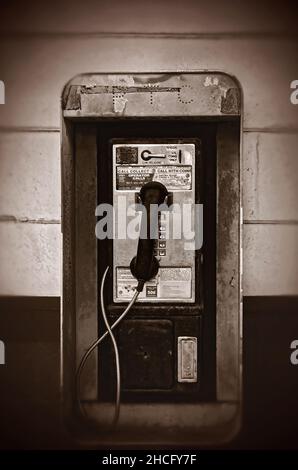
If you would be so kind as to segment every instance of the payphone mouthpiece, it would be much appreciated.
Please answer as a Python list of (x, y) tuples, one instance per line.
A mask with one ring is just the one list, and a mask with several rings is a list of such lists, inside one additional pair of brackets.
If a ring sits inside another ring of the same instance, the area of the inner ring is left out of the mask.
[[(146, 208), (152, 204), (157, 204), (159, 205), (163, 203), (165, 199), (168, 194), (168, 190), (167, 189), (162, 183), (155, 181), (151, 181), (142, 186), (139, 193), (142, 203)], [(149, 211), (150, 213), (150, 207), (148, 207)]]

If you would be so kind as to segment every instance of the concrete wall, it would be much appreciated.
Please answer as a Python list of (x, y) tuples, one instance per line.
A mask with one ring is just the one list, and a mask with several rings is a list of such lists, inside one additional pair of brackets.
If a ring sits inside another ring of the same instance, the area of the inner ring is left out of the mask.
[(25, 2), (4, 2), (1, 14), (0, 75), (6, 86), (6, 104), (0, 107), (0, 295), (60, 296), (61, 292), (60, 109), (60, 97), (64, 84), (74, 75), (85, 72), (147, 72), (213, 70), (224, 71), (237, 77), (243, 87), (244, 103), (243, 138), (244, 266), (244, 295), (285, 295), (298, 294), (298, 158), (298, 106), (290, 103), (290, 83), (298, 77), (296, 20), (298, 8), (286, 1), (273, 3), (268, 1), (237, 2), (177, 0), (139, 1), (62, 1), (41, 2), (36, 0)]

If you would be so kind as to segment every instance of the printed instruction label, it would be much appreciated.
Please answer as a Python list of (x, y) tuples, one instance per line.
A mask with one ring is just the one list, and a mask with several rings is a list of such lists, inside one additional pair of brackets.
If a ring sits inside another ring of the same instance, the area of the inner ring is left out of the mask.
[[(160, 267), (157, 277), (146, 283), (143, 290), (138, 297), (141, 299), (147, 299), (149, 300), (155, 298), (160, 301), (170, 299), (191, 299), (191, 281), (192, 275), (190, 267)], [(116, 296), (118, 300), (126, 300), (131, 299), (137, 284), (137, 280), (132, 275), (129, 268), (116, 267)]]
[(172, 165), (158, 166), (151, 166), (148, 165), (144, 166), (117, 166), (116, 173), (116, 190), (139, 190), (146, 182), (156, 181), (165, 185), (170, 190), (191, 190), (192, 186), (192, 167), (188, 165), (184, 166), (183, 165), (177, 166)]

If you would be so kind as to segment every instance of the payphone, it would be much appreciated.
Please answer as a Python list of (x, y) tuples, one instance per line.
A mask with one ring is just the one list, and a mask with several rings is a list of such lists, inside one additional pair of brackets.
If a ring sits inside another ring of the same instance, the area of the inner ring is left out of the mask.
[[(241, 362), (241, 278), (239, 150), (240, 134), (240, 100), (237, 83), (228, 75), (199, 73), (162, 75), (105, 75), (79, 76), (67, 85), (63, 98), (63, 236), (64, 258), (63, 317), (63, 384), (65, 413), (75, 421), (78, 403), (88, 422), (95, 424), (95, 441), (109, 439), (99, 431), (109, 429), (114, 416), (118, 443), (125, 443), (129, 432), (135, 443), (211, 443), (226, 440), (240, 424)], [(76, 429), (83, 433), (85, 424), (77, 424)]]
[[(157, 233), (150, 234), (155, 236), (154, 249), (154, 256), (158, 261), (159, 271), (146, 283), (137, 300), (145, 302), (195, 302), (195, 249), (188, 250), (184, 245), (191, 242), (184, 238), (182, 214), (184, 208), (188, 207), (189, 211), (184, 210), (184, 216), (190, 220), (184, 221), (185, 225), (189, 225), (194, 214), (195, 198), (195, 163), (199, 156), (199, 142), (191, 143), (181, 142), (177, 143), (169, 141), (164, 143), (145, 142), (141, 143), (121, 143), (113, 144), (113, 199), (114, 207), (118, 208), (119, 197), (125, 198), (127, 206), (132, 206), (137, 200), (140, 191), (150, 182), (157, 182), (163, 184), (167, 192), (162, 202), (164, 207), (158, 215), (157, 228)], [(130, 298), (136, 285), (136, 280), (129, 268), (131, 262), (137, 252), (136, 247), (138, 240), (133, 240), (128, 232), (126, 239), (114, 238), (113, 245), (114, 249), (113, 274), (114, 302), (122, 302)], [(179, 234), (173, 234), (173, 226), (174, 220), (176, 215)], [(114, 231), (119, 232), (117, 225)]]
[[(144, 129), (147, 125), (153, 134), (158, 131), (155, 123), (138, 124), (134, 122), (121, 129), (128, 135), (121, 139), (108, 137), (117, 131), (111, 122), (106, 136), (102, 131), (97, 138), (99, 151), (105, 156), (104, 160), (109, 163), (101, 168), (109, 177), (98, 195), (98, 202), (104, 201), (103, 207), (99, 204), (96, 213), (100, 217), (96, 227), (100, 246), (105, 238), (98, 230), (104, 228), (111, 238), (107, 241), (105, 261), (99, 262), (99, 269), (102, 274), (105, 263), (110, 266), (110, 282), (106, 281), (106, 271), (103, 276), (107, 286), (102, 285), (101, 292), (105, 289), (107, 308), (101, 295), (100, 311), (106, 313), (113, 332), (109, 341), (102, 345), (99, 354), (99, 395), (103, 401), (112, 401), (120, 395), (120, 379), (122, 401), (140, 400), (165, 401), (181, 401), (184, 395), (189, 400), (197, 400), (201, 398), (199, 391), (209, 390), (211, 396), (215, 377), (206, 373), (205, 384), (201, 387), (203, 368), (200, 362), (202, 347), (203, 277), (203, 254), (199, 231), (203, 231), (203, 220), (198, 209), (202, 209), (203, 189), (196, 181), (202, 179), (201, 142), (199, 138), (145, 137)], [(204, 327), (210, 339), (206, 341), (205, 350), (214, 333), (214, 312), (210, 307), (209, 316)], [(112, 200), (113, 216), (113, 231), (108, 230), (106, 226), (111, 221), (106, 218), (107, 200)], [(180, 127), (172, 123), (171, 135), (181, 133)], [(107, 317), (100, 321), (101, 331), (107, 328)], [(159, 125), (158, 133), (169, 132), (167, 123), (163, 128)], [(130, 133), (139, 131), (139, 138), (129, 138)], [(213, 362), (212, 351), (209, 351), (209, 364)], [(133, 299), (128, 311), (124, 306)], [(190, 126), (188, 133), (194, 132), (194, 126)], [(144, 307), (148, 310), (144, 318)]]

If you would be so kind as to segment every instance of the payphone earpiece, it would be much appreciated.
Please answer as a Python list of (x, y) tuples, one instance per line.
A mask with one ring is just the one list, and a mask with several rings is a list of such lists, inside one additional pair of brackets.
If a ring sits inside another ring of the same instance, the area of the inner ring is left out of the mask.
[(130, 269), (132, 274), (138, 281), (137, 291), (142, 292), (145, 283), (157, 275), (159, 267), (159, 263), (157, 259), (154, 255), (155, 241), (156, 236), (154, 236), (158, 231), (158, 221), (157, 212), (155, 218), (151, 221), (151, 206), (153, 205), (157, 207), (164, 203), (165, 199), (168, 195), (167, 188), (161, 183), (152, 181), (145, 184), (140, 190), (139, 197), (144, 207), (145, 211), (142, 216), (140, 231), (140, 235), (138, 243), (137, 254), (132, 260), (130, 264)]

